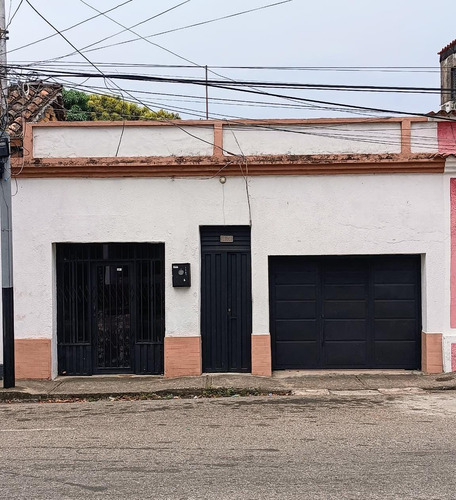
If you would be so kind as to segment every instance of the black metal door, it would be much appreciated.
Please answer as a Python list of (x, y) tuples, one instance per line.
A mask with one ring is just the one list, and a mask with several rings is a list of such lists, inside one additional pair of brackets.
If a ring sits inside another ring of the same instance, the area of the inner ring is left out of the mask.
[(284, 257), (270, 258), (270, 305), (273, 365), (274, 369), (349, 368), (391, 368), (418, 369), (420, 365), (421, 306), (420, 275), (420, 257), (415, 255), (403, 256), (317, 257)]
[(203, 372), (249, 372), (251, 368), (251, 265), (250, 242), (250, 227), (236, 226), (227, 226), (223, 227), (201, 227), (202, 266), (201, 305), (202, 358)]
[(134, 314), (135, 306), (133, 302), (134, 296), (133, 292), (134, 286), (132, 272), (133, 263), (121, 263), (97, 264), (93, 265), (96, 283), (95, 329), (94, 342), (94, 373), (113, 373), (131, 372), (133, 365), (133, 326)]
[(142, 244), (111, 243), (107, 244), (57, 244), (57, 312), (58, 370), (60, 375), (88, 375), (96, 373), (117, 373), (158, 374), (163, 373), (164, 305), (164, 246), (160, 244)]

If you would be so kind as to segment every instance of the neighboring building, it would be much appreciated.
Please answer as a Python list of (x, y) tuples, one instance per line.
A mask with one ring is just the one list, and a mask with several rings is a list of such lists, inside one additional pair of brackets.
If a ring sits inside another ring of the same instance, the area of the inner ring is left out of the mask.
[(448, 112), (456, 110), (456, 40), (454, 40), (439, 52), (441, 71), (441, 110)]
[(8, 92), (8, 131), (10, 135), (13, 152), (21, 154), (21, 150), (23, 135), (24, 122), (46, 122), (61, 121), (65, 120), (65, 113), (62, 94), (63, 85), (46, 83), (39, 81), (35, 81), (27, 83), (10, 85)]
[[(203, 372), (247, 372), (268, 377), (274, 369), (415, 369), (430, 373), (456, 370), (456, 124), (444, 110), (431, 117), (352, 119), (146, 122), (26, 123), (22, 158), (16, 158), (17, 193), (13, 200), (16, 362), (17, 378), (48, 378), (57, 376), (117, 373), (163, 374), (167, 377), (197, 375)], [(451, 53), (455, 41), (440, 54)]]

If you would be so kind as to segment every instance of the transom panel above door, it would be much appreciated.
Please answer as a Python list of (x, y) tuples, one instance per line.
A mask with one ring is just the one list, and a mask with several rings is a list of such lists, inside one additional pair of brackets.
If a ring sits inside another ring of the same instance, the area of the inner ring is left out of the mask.
[(81, 375), (119, 373), (158, 374), (163, 373), (164, 305), (164, 245), (140, 243), (105, 243), (101, 244), (57, 244), (57, 315), (58, 371), (60, 375)]
[(312, 257), (271, 257), (269, 261), (270, 277), (270, 322), (272, 345), (273, 369), (371, 368), (416, 369), (420, 367), (421, 303), (420, 276), (420, 257), (416, 255), (394, 256)]
[(201, 236), (202, 269), (201, 282), (201, 324), (202, 346), (202, 363), (204, 372), (249, 372), (251, 364), (251, 333), (252, 329), (251, 294), (250, 226), (205, 226), (200, 228)]

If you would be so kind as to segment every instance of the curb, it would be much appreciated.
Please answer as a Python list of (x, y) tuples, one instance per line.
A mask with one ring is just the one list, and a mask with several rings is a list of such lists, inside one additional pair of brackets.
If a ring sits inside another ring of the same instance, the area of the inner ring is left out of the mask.
[(64, 393), (54, 394), (50, 393), (8, 392), (0, 393), (0, 402), (62, 402), (69, 402), (81, 400), (94, 401), (100, 400), (117, 399), (160, 400), (177, 398), (190, 399), (197, 397), (210, 399), (227, 397), (266, 396), (272, 395), (279, 396), (287, 396), (292, 395), (292, 390), (285, 390), (267, 391), (257, 388), (240, 388), (229, 387), (225, 388), (214, 388), (176, 389), (172, 390), (166, 389), (154, 391), (147, 391), (87, 393)]
[(37, 393), (18, 391), (0, 392), (0, 403), (12, 403), (67, 402), (113, 400), (157, 400), (206, 398), (204, 399), (256, 396), (281, 396), (310, 397), (358, 397), (381, 396), (421, 395), (427, 393), (449, 391), (456, 390), (456, 385), (424, 388), (416, 387), (390, 388), (343, 390), (327, 389), (273, 389), (229, 387), (209, 388), (165, 389), (150, 391), (135, 391), (80, 393)]

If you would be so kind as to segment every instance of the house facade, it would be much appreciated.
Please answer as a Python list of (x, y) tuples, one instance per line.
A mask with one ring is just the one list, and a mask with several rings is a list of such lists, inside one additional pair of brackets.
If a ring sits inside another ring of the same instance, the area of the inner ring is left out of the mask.
[(117, 373), (162, 374), (166, 377), (199, 375), (208, 372), (243, 372), (270, 377), (272, 371), (289, 369), (409, 369), (433, 373), (456, 370), (456, 157), (456, 126), (443, 116), (372, 119), (355, 119), (149, 122), (33, 123), (25, 124), (24, 157), (15, 159), (17, 192), (13, 199), (16, 372), (18, 378), (52, 378), (58, 375), (84, 375)]

